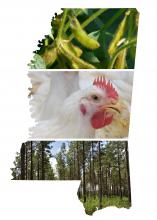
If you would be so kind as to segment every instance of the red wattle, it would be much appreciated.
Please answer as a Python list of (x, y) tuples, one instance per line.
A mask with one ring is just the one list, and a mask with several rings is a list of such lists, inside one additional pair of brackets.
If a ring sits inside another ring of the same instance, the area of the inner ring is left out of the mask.
[(105, 126), (110, 124), (112, 122), (113, 116), (111, 116), (113, 115), (109, 116), (103, 111), (99, 111), (97, 112), (92, 116), (91, 121), (92, 127), (95, 129), (99, 129)]
[(87, 114), (85, 113), (87, 112), (84, 104), (81, 104), (80, 106), (80, 110), (83, 115)]

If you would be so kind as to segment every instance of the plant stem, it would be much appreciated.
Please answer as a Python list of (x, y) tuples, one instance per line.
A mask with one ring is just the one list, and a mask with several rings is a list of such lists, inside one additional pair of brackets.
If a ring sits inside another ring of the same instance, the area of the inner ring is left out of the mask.
[(108, 10), (109, 9), (103, 9), (105, 8), (101, 9), (100, 9), (93, 14), (81, 24), (81, 27), (84, 28), (99, 16), (104, 12)]
[(102, 29), (106, 29), (112, 25), (112, 22), (113, 24), (115, 20), (116, 22), (116, 19), (122, 15), (124, 11), (125, 13), (126, 9), (122, 9), (120, 10), (116, 13), (115, 14), (112, 18), (111, 16), (111, 19), (108, 20), (108, 23), (107, 21), (101, 29), (102, 31)]
[(108, 69), (113, 69), (113, 66), (117, 57), (121, 51), (127, 48), (129, 48), (136, 44), (137, 40), (135, 39), (132, 40), (128, 43), (122, 46), (116, 50), (111, 59), (108, 66)]
[[(109, 9), (103, 9), (105, 8), (101, 9), (100, 9), (93, 14), (88, 18), (81, 24), (81, 27), (84, 28), (87, 26), (94, 20), (104, 12)], [(72, 33), (69, 38), (69, 40), (72, 40), (74, 36)]]
[[(70, 25), (70, 21), (69, 21), (65, 24), (64, 31), (65, 32), (66, 32)], [(82, 11), (82, 9), (80, 9), (76, 14), (76, 18)]]
[(63, 29), (65, 21), (67, 16), (68, 10), (66, 7), (63, 12), (63, 17), (62, 17), (60, 26), (58, 32), (57, 39), (60, 40), (62, 36)]

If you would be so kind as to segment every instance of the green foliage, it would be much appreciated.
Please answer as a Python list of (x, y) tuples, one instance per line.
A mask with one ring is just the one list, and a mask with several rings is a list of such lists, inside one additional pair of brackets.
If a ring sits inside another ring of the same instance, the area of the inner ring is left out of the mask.
[(46, 67), (45, 61), (43, 59), (40, 55), (36, 54), (33, 56), (33, 60), (31, 60), (30, 64), (27, 65), (32, 69), (45, 69)]
[[(31, 149), (30, 141), (29, 141), (25, 143), (24, 142), (25, 148), (24, 159), (23, 163), (24, 163), (25, 174), (25, 178), (23, 179), (28, 180), (32, 179), (35, 180), (39, 180), (43, 179), (42, 177), (44, 176), (44, 179), (49, 180), (54, 180), (55, 178), (55, 176), (53, 168), (50, 161), (53, 156), (51, 151), (52, 149), (52, 145), (53, 141), (46, 141), (42, 142), (38, 141), (32, 141), (32, 152)], [(16, 153), (16, 156), (14, 162), (13, 161), (14, 166), (15, 167), (11, 168), (13, 180), (20, 180), (21, 178), (21, 157), (20, 153)], [(42, 144), (44, 144), (44, 151), (42, 154)], [(31, 177), (31, 173), (32, 171), (32, 175)], [(44, 168), (43, 166), (44, 163)], [(44, 171), (44, 175), (43, 174)]]
[(20, 155), (17, 151), (16, 154), (16, 156), (14, 162), (13, 161), (14, 166), (15, 167), (11, 168), (12, 174), (12, 178), (13, 180), (17, 179), (18, 175), (19, 177), (20, 171), (20, 167), (21, 169), (20, 164)]
[[(35, 55), (29, 64), (29, 67), (35, 69), (41, 68), (54, 69), (71, 69), (75, 68), (80, 69), (84, 68), (91, 69), (89, 68), (108, 69), (117, 68), (122, 69), (126, 68), (130, 69), (134, 68), (136, 49), (136, 45), (138, 25), (138, 19), (139, 15), (136, 9), (63, 9), (62, 13), (53, 17), (51, 23), (51, 31), (50, 35), (45, 35), (44, 40), (39, 40), (38, 50), (34, 51)], [(79, 47), (82, 51), (81, 55), (74, 53), (73, 48), (68, 45), (72, 44)]]
[(63, 143), (61, 147), (61, 148), (60, 152), (56, 155), (56, 159), (57, 163), (56, 167), (58, 175), (58, 178), (61, 180), (65, 180), (67, 175), (66, 170), (66, 159), (65, 161), (66, 157), (66, 147), (64, 143)]
[[(106, 198), (108, 197), (103, 197), (102, 202), (102, 208), (108, 207), (110, 206), (114, 206), (118, 208), (130, 208), (130, 204), (127, 197), (125, 197), (121, 198), (117, 196), (112, 196), (114, 197)], [(98, 209), (99, 204), (99, 200), (98, 196), (95, 198), (87, 197), (87, 199), (86, 203), (83, 204), (85, 209), (86, 214), (91, 215)], [(83, 202), (83, 199), (81, 199), (81, 202)]]
[[(78, 197), (85, 207), (85, 211), (88, 215), (92, 215), (97, 209), (101, 209), (105, 207), (112, 206), (128, 208), (131, 206), (131, 200), (130, 177), (128, 165), (129, 165), (128, 150), (128, 145), (126, 141), (70, 141), (67, 146), (63, 141), (56, 153), (52, 153), (53, 141), (33, 141), (21, 144), (26, 147), (22, 154), (17, 153), (14, 163), (14, 168), (11, 167), (13, 179), (16, 180), (21, 179), (22, 170), (24, 169), (22, 179), (45, 180), (81, 180), (80, 186), (78, 190)], [(53, 156), (56, 160), (56, 167), (52, 167), (51, 159)]]

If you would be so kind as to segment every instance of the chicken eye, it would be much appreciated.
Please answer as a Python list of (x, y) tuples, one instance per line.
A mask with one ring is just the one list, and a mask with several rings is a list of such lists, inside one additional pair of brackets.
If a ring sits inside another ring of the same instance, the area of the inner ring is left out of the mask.
[(92, 99), (95, 101), (99, 101), (99, 97), (96, 95), (92, 95)]

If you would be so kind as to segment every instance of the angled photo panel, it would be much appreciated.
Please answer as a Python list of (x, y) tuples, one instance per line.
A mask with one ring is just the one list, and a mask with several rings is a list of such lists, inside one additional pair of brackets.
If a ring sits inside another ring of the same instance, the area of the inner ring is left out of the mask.
[(54, 141), (28, 141), (22, 144), (20, 151), (16, 153), (16, 156), (14, 161), (14, 165), (11, 169), (12, 173), (12, 180), (64, 180), (81, 180), (80, 185), (77, 192), (78, 198), (84, 207), (86, 214), (91, 215), (97, 210), (110, 206), (115, 206), (118, 208), (129, 208), (131, 205), (131, 194), (130, 177), (129, 162), (128, 141), (72, 141), (66, 140), (58, 141), (52, 140)]

